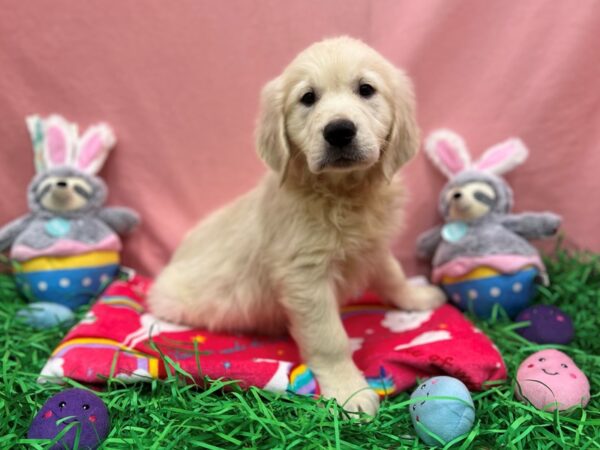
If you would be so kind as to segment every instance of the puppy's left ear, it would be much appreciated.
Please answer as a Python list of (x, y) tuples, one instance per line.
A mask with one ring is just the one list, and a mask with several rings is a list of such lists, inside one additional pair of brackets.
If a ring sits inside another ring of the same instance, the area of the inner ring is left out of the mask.
[(279, 174), (283, 183), (288, 162), (290, 157), (290, 149), (285, 127), (284, 103), (285, 97), (281, 79), (276, 78), (266, 84), (261, 93), (261, 104), (260, 113), (256, 129), (256, 144), (258, 153), (260, 157), (271, 169)]
[(402, 71), (395, 69), (396, 73), (392, 81), (391, 97), (389, 100), (393, 108), (393, 118), (392, 127), (385, 147), (381, 158), (383, 173), (387, 180), (391, 181), (394, 175), (402, 165), (409, 161), (418, 151), (420, 139), (420, 132), (416, 122), (415, 101), (413, 87), (411, 81)]

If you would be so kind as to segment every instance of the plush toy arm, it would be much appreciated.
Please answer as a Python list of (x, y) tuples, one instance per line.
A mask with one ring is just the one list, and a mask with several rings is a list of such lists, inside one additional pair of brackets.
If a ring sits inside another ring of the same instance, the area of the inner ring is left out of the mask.
[(30, 222), (33, 216), (28, 215), (17, 219), (9, 223), (0, 229), (0, 251), (4, 251), (10, 247), (19, 234), (20, 234), (26, 229)]
[(554, 213), (545, 212), (543, 213), (532, 213), (510, 214), (502, 218), (502, 225), (510, 230), (526, 239), (538, 239), (553, 236), (558, 230), (561, 224), (562, 218)]
[(417, 256), (422, 259), (427, 260), (431, 260), (431, 259), (442, 239), (441, 234), (441, 226), (437, 226), (421, 234), (417, 239)]
[(129, 208), (123, 207), (105, 207), (99, 213), (99, 218), (114, 230), (117, 234), (125, 234), (131, 231), (139, 224), (140, 220), (138, 213)]

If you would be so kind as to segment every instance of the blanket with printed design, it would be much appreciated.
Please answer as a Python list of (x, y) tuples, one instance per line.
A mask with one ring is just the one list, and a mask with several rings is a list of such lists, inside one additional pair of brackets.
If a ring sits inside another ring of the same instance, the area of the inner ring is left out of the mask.
[[(236, 380), (242, 387), (255, 386), (272, 391), (319, 395), (319, 387), (310, 370), (300, 361), (297, 347), (288, 336), (273, 337), (221, 334), (169, 323), (157, 319), (145, 310), (145, 295), (152, 281), (136, 275), (128, 281), (116, 280), (109, 286), (87, 314), (65, 337), (52, 354), (41, 373), (40, 381), (58, 381), (65, 376), (86, 383), (103, 384), (110, 377), (132, 382), (165, 378), (171, 373), (188, 373), (190, 381), (203, 383), (206, 378)], [(382, 396), (392, 395), (409, 388), (419, 379), (434, 375), (445, 374), (459, 378), (472, 390), (481, 390), (488, 381), (500, 380), (506, 378), (506, 369), (501, 356), (494, 344), (451, 305), (445, 305), (433, 311), (407, 312), (381, 305), (373, 295), (366, 294), (341, 310), (343, 322), (351, 343), (354, 361), (363, 372), (370, 386)]]

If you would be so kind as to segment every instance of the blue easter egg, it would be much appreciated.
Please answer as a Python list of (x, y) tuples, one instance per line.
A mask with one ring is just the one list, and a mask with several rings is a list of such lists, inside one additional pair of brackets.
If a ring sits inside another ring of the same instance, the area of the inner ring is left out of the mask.
[(53, 267), (58, 259), (77, 258), (76, 256), (59, 258), (45, 257), (49, 266), (44, 270), (38, 269), (31, 271), (23, 271), (14, 273), (17, 285), (27, 298), (32, 298), (40, 302), (48, 302), (57, 303), (75, 309), (92, 301), (118, 273), (119, 267), (117, 263), (97, 266), (71, 267), (57, 269)]
[[(475, 415), (475, 408), (469, 390), (460, 380), (447, 376), (438, 376), (429, 379), (417, 387), (411, 396), (412, 403), (408, 406), (414, 428), (418, 436), (428, 445), (440, 445), (445, 444), (459, 436), (468, 433), (473, 426)], [(435, 398), (437, 397), (453, 397), (451, 398)], [(432, 434), (439, 437), (438, 441)]]
[(32, 327), (38, 329), (49, 328), (58, 325), (71, 325), (75, 320), (74, 313), (67, 307), (57, 303), (43, 302), (34, 302), (16, 312), (17, 317)]
[(448, 242), (454, 243), (459, 241), (468, 233), (469, 227), (465, 222), (459, 221), (446, 223), (442, 228), (441, 233), (443, 239)]
[(452, 302), (462, 310), (471, 312), (480, 318), (489, 319), (493, 314), (496, 305), (500, 306), (510, 318), (513, 318), (529, 305), (537, 290), (536, 280), (539, 273), (538, 269), (530, 267), (514, 273), (502, 273), (483, 267), (476, 269), (461, 279), (444, 279), (440, 285)]

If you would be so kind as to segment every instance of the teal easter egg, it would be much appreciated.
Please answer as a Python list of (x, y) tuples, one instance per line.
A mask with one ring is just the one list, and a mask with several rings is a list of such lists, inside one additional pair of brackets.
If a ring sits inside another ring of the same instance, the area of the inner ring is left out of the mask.
[(475, 408), (469, 390), (460, 380), (447, 376), (438, 376), (429, 379), (417, 387), (411, 396), (411, 402), (409, 409), (413, 425), (418, 436), (428, 445), (444, 445), (459, 436), (468, 433), (473, 426), (475, 415)]
[(48, 235), (53, 237), (58, 238), (65, 236), (70, 232), (71, 224), (69, 220), (60, 217), (56, 217), (49, 220), (45, 225), (45, 230)]
[(43, 302), (35, 302), (19, 310), (16, 314), (19, 319), (34, 328), (39, 329), (48, 328), (59, 325), (67, 326), (72, 324), (75, 320), (74, 313), (67, 307), (57, 303)]
[(454, 243), (459, 241), (468, 233), (469, 227), (465, 222), (459, 221), (446, 223), (442, 228), (441, 233), (443, 239), (448, 242)]

